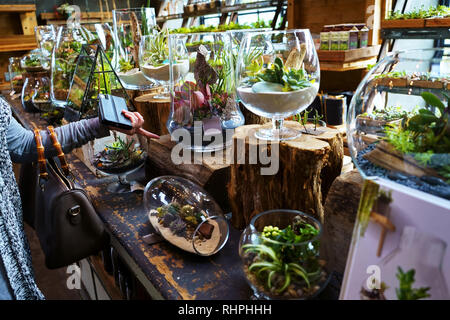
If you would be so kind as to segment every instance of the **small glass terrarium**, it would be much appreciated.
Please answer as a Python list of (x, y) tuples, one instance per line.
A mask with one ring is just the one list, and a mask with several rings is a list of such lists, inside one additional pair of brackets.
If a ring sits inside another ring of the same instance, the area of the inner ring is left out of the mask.
[(9, 60), (9, 67), (8, 65), (9, 77), (11, 86), (11, 90), (15, 92), (21, 92), (23, 85), (24, 81), (23, 80), (23, 75), (22, 75), (24, 71), (22, 68), (21, 63), (21, 58), (19, 57), (10, 57)]
[(50, 66), (49, 62), (43, 55), (41, 50), (37, 49), (33, 50), (24, 56), (21, 60), (21, 68), (27, 72), (46, 72), (50, 71)]
[(347, 133), (350, 151), (354, 162), (364, 178), (390, 181), (450, 200), (450, 132), (449, 128), (450, 60), (443, 49), (426, 49), (393, 53), (382, 60), (368, 73), (359, 86), (352, 100), (347, 119)]
[(318, 295), (328, 283), (329, 279), (324, 268), (324, 261), (319, 259), (320, 240), (322, 229), (320, 222), (310, 216), (296, 210), (271, 210), (259, 214), (252, 219), (249, 225), (243, 232), (240, 239), (239, 252), (242, 260), (244, 273), (257, 299), (310, 299)]
[(200, 152), (207, 151), (213, 151), (222, 149), (230, 144), (233, 130), (244, 123), (244, 118), (236, 103), (235, 88), (234, 65), (231, 42), (231, 36), (227, 33), (195, 33), (193, 34), (170, 34), (169, 39), (171, 108), (170, 116), (167, 124), (169, 132), (174, 136), (183, 136), (182, 142), (185, 148)]
[(115, 69), (120, 78), (125, 88), (131, 90), (148, 90), (155, 86), (155, 83), (147, 79), (143, 74), (140, 68), (139, 61), (139, 44), (141, 36), (153, 34), (156, 27), (156, 20), (154, 8), (149, 8), (143, 7), (141, 8), (134, 8), (113, 10), (113, 19), (115, 39), (115, 56), (113, 60)]
[(157, 233), (173, 245), (185, 251), (202, 256), (209, 256), (214, 254), (221, 250), (228, 240), (229, 232), (228, 224), (220, 208), (213, 198), (204, 191), (201, 187), (186, 179), (174, 176), (163, 176), (151, 180), (147, 185), (144, 192), (144, 202), (151, 224)]
[(48, 60), (50, 61), (53, 50), (54, 45), (56, 41), (56, 34), (55, 29), (53, 25), (44, 25), (42, 26), (36, 26), (35, 28), (35, 32), (36, 40), (41, 51), (43, 56)]

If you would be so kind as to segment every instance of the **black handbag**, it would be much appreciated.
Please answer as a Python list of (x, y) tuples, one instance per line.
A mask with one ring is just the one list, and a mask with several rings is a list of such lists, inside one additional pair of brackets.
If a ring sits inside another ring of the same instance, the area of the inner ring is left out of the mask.
[(49, 270), (69, 265), (91, 255), (98, 253), (109, 244), (109, 237), (86, 192), (78, 186), (70, 171), (53, 127), (47, 127), (53, 144), (58, 153), (59, 165), (55, 159), (45, 159), (42, 141), (38, 128), (34, 130), (35, 138), (38, 151), (38, 184), (35, 190), (34, 226), (45, 256), (45, 263)]

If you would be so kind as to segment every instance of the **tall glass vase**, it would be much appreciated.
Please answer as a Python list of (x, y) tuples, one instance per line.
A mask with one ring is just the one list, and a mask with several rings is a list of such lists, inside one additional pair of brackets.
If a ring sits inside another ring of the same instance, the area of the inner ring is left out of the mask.
[(113, 65), (125, 88), (131, 90), (147, 90), (155, 86), (155, 83), (145, 78), (139, 67), (139, 59), (138, 55), (139, 49), (139, 43), (141, 36), (152, 34), (156, 27), (156, 20), (154, 8), (144, 8), (133, 8), (113, 10), (113, 19), (115, 39), (115, 46), (114, 63)]

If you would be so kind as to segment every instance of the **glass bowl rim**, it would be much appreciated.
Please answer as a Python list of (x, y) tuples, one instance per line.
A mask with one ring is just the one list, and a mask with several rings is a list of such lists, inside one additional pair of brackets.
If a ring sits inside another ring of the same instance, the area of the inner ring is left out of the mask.
[(195, 244), (195, 241), (192, 241), (193, 248), (196, 254), (197, 254), (201, 256), (211, 256), (217, 253), (221, 250), (222, 250), (228, 241), (229, 237), (230, 229), (227, 219), (223, 216), (217, 215), (213, 215), (215, 216), (209, 216), (197, 226), (194, 232), (193, 237), (198, 233), (201, 226), (202, 225), (206, 222), (210, 220), (223, 220), (225, 223), (227, 227), (226, 235), (222, 244), (211, 253), (209, 254), (204, 254), (198, 251)]
[(286, 213), (298, 215), (305, 217), (312, 220), (319, 228), (319, 232), (316, 236), (309, 240), (296, 243), (281, 242), (263, 237), (261, 231), (261, 238), (266, 241), (275, 244), (294, 246), (302, 246), (320, 239), (323, 231), (323, 227), (319, 220), (310, 215), (298, 210), (288, 209), (271, 209), (273, 210), (268, 210), (260, 213), (253, 217), (249, 223), (249, 227), (256, 230), (255, 221), (259, 218), (264, 215), (275, 213)]

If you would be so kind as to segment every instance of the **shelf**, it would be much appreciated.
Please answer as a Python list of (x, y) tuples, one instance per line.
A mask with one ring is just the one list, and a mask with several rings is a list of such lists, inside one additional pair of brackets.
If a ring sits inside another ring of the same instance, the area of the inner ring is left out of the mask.
[(411, 95), (419, 96), (421, 93), (426, 92), (430, 92), (440, 94), (444, 91), (447, 91), (444, 89), (429, 88), (419, 87), (414, 87), (410, 86), (406, 87), (391, 87), (382, 85), (378, 85), (377, 88), (378, 92), (387, 92), (396, 94)]
[(346, 62), (364, 59), (376, 57), (377, 56), (381, 46), (377, 45), (378, 46), (371, 46), (363, 48), (354, 49), (348, 50), (319, 50), (317, 51), (320, 62)]
[(443, 27), (435, 27), (431, 28), (409, 28), (395, 29), (397, 28), (389, 29), (381, 29), (381, 37), (384, 39), (446, 39), (450, 38), (450, 29), (447, 27), (441, 28)]
[(429, 19), (415, 19), (393, 20), (386, 20), (382, 21), (381, 26), (382, 29), (395, 29), (416, 28), (420, 28), (431, 27), (429, 28), (438, 27), (450, 27), (450, 18), (431, 18)]
[(17, 35), (13, 36), (8, 36), (0, 38), (0, 52), (22, 51), (26, 51), (36, 49), (37, 45), (36, 40), (34, 35)]
[[(250, 10), (268, 7), (273, 7), (277, 6), (278, 2), (279, 1), (273, 0), (269, 1), (262, 1), (254, 3), (241, 4), (237, 5), (229, 6), (220, 6), (203, 10), (196, 10), (193, 12), (186, 12), (178, 14), (157, 17), (156, 20), (159, 24), (168, 20), (179, 19), (206, 15), (210, 14), (225, 13), (237, 12), (239, 11)], [(287, 1), (285, 0), (283, 5), (287, 5)]]
[(9, 4), (5, 5), (0, 5), (0, 12), (32, 12), (36, 11), (36, 6), (33, 4), (26, 4), (22, 5), (16, 4)]
[(370, 64), (375, 64), (377, 61), (377, 57), (373, 57), (373, 58), (357, 60), (356, 61), (344, 62), (330, 62), (326, 61), (320, 62), (320, 67), (321, 71), (330, 71), (339, 72), (348, 71), (367, 68)]

